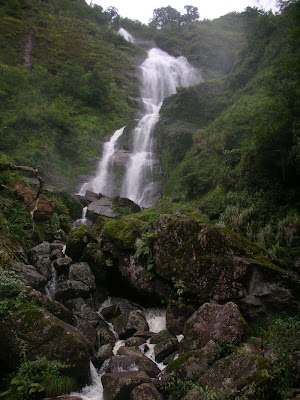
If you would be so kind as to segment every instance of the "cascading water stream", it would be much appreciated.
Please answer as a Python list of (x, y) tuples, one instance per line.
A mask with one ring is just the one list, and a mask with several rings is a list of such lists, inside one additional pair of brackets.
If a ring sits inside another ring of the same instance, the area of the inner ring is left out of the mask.
[(100, 161), (97, 172), (96, 177), (82, 186), (78, 194), (80, 195), (84, 195), (87, 189), (96, 193), (100, 193), (104, 194), (108, 196), (112, 196), (116, 195), (112, 169), (115, 147), (116, 143), (119, 138), (123, 133), (125, 127), (122, 128), (114, 132), (114, 133), (108, 142), (105, 143), (103, 149), (103, 154)]
[[(109, 196), (121, 195), (130, 199), (142, 206), (151, 206), (153, 202), (160, 194), (157, 185), (159, 181), (159, 164), (155, 152), (155, 141), (153, 137), (154, 128), (159, 119), (159, 113), (163, 100), (167, 97), (176, 93), (176, 88), (180, 86), (186, 87), (196, 84), (202, 80), (200, 72), (189, 64), (185, 57), (174, 58), (156, 47), (148, 51), (148, 57), (141, 66), (141, 83), (140, 90), (143, 107), (143, 115), (138, 121), (136, 128), (132, 132), (132, 148), (131, 155), (127, 163), (121, 188), (117, 187), (113, 172), (115, 148), (118, 138), (122, 135), (124, 127), (115, 132), (109, 141), (104, 144), (103, 154), (99, 164), (96, 177), (81, 187), (79, 194), (84, 196), (86, 189)], [(122, 28), (118, 32), (130, 42), (135, 39)]]
[(153, 169), (158, 163), (155, 153), (153, 135), (154, 128), (159, 118), (159, 113), (163, 100), (167, 97), (175, 93), (178, 86), (189, 86), (197, 83), (201, 81), (201, 77), (199, 71), (192, 67), (184, 57), (175, 58), (160, 49), (153, 48), (148, 53), (148, 57), (141, 67), (142, 72), (141, 85), (141, 95), (143, 103), (144, 113), (133, 132), (133, 149), (131, 158), (127, 168), (121, 191), (121, 195), (130, 199), (140, 205), (150, 206), (157, 194), (153, 190), (153, 185), (155, 181), (153, 174)]
[(118, 33), (122, 36), (128, 41), (132, 43), (136, 42), (135, 41), (134, 37), (128, 32), (123, 28), (120, 28), (118, 32)]

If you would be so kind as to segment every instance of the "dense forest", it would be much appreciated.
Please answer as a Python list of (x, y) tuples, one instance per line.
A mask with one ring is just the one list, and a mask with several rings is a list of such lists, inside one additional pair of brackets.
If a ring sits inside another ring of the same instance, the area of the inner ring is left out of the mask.
[[(248, 6), (242, 13), (233, 12), (213, 20), (202, 19), (197, 7), (186, 5), (183, 15), (170, 6), (155, 9), (148, 25), (121, 17), (116, 8), (87, 4), (85, 0), (0, 0), (0, 388), (0, 397), (8, 400), (43, 399), (76, 392), (68, 399), (111, 400), (179, 400), (242, 399), (247, 400), (296, 399), (300, 396), (300, 184), (300, 0), (278, 0), (278, 13)], [(163, 101), (153, 135), (159, 167), (160, 198), (150, 208), (144, 209), (128, 199), (87, 192), (85, 196), (75, 195), (82, 183), (94, 176), (104, 143), (117, 130), (126, 125), (120, 148), (126, 155), (133, 143), (130, 131), (141, 114), (140, 66), (153, 46), (175, 57), (182, 57), (202, 75), (197, 85), (179, 88)], [(152, 330), (146, 313), (150, 307), (164, 308), (166, 323), (162, 331)], [(111, 207), (109, 215), (96, 211), (90, 206), (98, 202), (103, 208)], [(102, 388), (96, 393), (79, 391), (86, 384)], [(130, 42), (117, 32), (124, 28), (135, 40)], [(84, 207), (88, 208), (88, 221), (81, 214)], [(153, 356), (146, 358), (148, 350), (153, 349)]]

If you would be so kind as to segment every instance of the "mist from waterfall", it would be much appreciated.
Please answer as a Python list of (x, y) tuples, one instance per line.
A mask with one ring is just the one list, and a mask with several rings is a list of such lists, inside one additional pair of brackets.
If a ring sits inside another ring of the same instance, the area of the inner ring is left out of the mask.
[(142, 73), (141, 84), (141, 94), (143, 105), (143, 116), (139, 121), (133, 132), (133, 149), (131, 158), (128, 164), (127, 169), (121, 190), (121, 196), (129, 198), (138, 204), (144, 206), (150, 206), (157, 194), (154, 188), (155, 180), (153, 176), (153, 170), (158, 163), (155, 153), (153, 133), (154, 128), (159, 119), (159, 113), (163, 100), (176, 92), (177, 86), (191, 86), (201, 81), (201, 76), (198, 70), (191, 66), (188, 62), (185, 57), (174, 58), (158, 48), (153, 48), (148, 53), (148, 57), (141, 66)]

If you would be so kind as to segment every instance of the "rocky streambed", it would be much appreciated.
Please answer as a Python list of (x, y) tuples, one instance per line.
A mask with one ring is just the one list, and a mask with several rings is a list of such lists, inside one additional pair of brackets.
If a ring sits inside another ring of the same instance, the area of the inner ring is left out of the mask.
[[(221, 398), (233, 398), (268, 399), (279, 398), (275, 382), (280, 374), (276, 366), (282, 365), (282, 353), (272, 343), (250, 335), (253, 321), (272, 321), (273, 315), (299, 312), (298, 276), (250, 242), (225, 228), (215, 226), (182, 214), (152, 214), (147, 211), (120, 217), (121, 210), (117, 219), (106, 216), (95, 217), (95, 207), (90, 207), (95, 222), (92, 227), (82, 225), (72, 230), (67, 239), (59, 238), (42, 242), (25, 253), (19, 253), (19, 262), (13, 262), (11, 267), (20, 283), (15, 287), (27, 301), (27, 306), (10, 312), (0, 321), (1, 373), (17, 368), (20, 340), (25, 344), (28, 361), (45, 357), (49, 360), (58, 360), (69, 366), (65, 372), (83, 389), (67, 395), (67, 399), (100, 400), (138, 400), (171, 399), (174, 393), (184, 400), (205, 399), (209, 390)], [(300, 331), (295, 331), (288, 352), (288, 365), (293, 374), (299, 374), (299, 355)], [(88, 194), (90, 198), (81, 198), (82, 206), (87, 206), (104, 198)], [(134, 206), (125, 201), (125, 207)], [(109, 202), (102, 200), (101, 207)]]

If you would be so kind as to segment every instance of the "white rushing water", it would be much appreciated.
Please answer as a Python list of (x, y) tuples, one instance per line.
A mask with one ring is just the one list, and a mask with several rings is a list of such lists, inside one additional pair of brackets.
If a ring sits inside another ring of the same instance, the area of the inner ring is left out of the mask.
[(159, 118), (159, 112), (163, 100), (167, 97), (175, 93), (178, 86), (190, 86), (201, 81), (201, 77), (199, 71), (192, 67), (184, 57), (174, 58), (158, 48), (153, 48), (148, 53), (148, 57), (141, 66), (142, 73), (141, 84), (141, 95), (143, 103), (143, 115), (133, 132), (133, 149), (131, 158), (129, 162), (121, 190), (121, 196), (129, 198), (140, 205), (146, 206), (150, 206), (155, 195), (152, 190), (153, 186), (153, 167), (158, 163), (155, 153), (153, 135), (153, 130)]
[[(125, 173), (121, 187), (117, 187), (113, 172), (115, 151), (118, 138), (123, 134), (124, 127), (116, 131), (110, 139), (103, 147), (103, 153), (98, 167), (97, 176), (81, 187), (79, 194), (84, 196), (86, 189), (112, 197), (118, 195), (129, 198), (141, 206), (151, 206), (154, 200), (159, 194), (157, 186), (159, 171), (159, 164), (155, 152), (155, 141), (153, 137), (154, 128), (159, 119), (159, 113), (163, 100), (167, 97), (176, 93), (176, 88), (194, 85), (202, 80), (200, 72), (189, 64), (185, 57), (174, 58), (156, 47), (148, 51), (148, 57), (141, 66), (141, 81), (140, 90), (143, 107), (142, 115), (132, 133), (132, 148), (130, 157), (125, 168)], [(118, 31), (129, 41), (131, 35), (122, 28)]]
[(113, 196), (115, 195), (114, 191), (115, 189), (113, 173), (112, 168), (116, 142), (123, 133), (125, 127), (122, 128), (114, 132), (114, 133), (108, 142), (105, 143), (103, 147), (103, 153), (99, 163), (97, 172), (96, 177), (87, 183), (83, 184), (79, 192), (79, 195), (85, 195), (86, 189), (96, 193), (101, 193), (108, 196)]
[(47, 285), (46, 284), (45, 291), (46, 295), (49, 299), (54, 300), (56, 290), (57, 278), (57, 272), (52, 262), (51, 267), (51, 278)]
[(118, 32), (121, 35), (128, 41), (132, 43), (136, 42), (135, 41), (134, 37), (128, 32), (123, 28), (120, 28)]
[(149, 331), (151, 332), (158, 333), (166, 329), (166, 309), (156, 308), (151, 308), (146, 310), (145, 311), (145, 315), (147, 322), (149, 326)]

